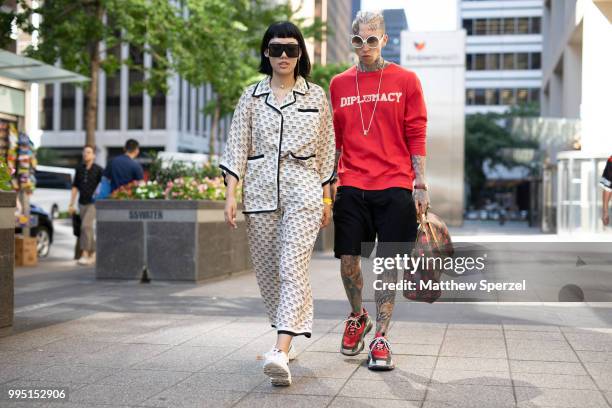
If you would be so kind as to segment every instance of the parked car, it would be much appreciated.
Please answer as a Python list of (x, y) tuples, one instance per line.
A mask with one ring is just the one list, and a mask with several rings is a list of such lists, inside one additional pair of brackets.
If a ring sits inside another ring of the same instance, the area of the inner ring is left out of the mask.
[[(30, 236), (37, 238), (37, 247), (38, 257), (41, 258), (48, 256), (53, 240), (54, 229), (52, 220), (49, 214), (43, 209), (37, 205), (33, 204), (30, 204), (30, 214), (34, 221), (34, 225), (30, 230)], [(21, 227), (16, 227), (15, 232), (18, 233), (22, 233)]]
[(68, 211), (70, 200), (72, 182), (75, 174), (75, 170), (70, 168), (46, 166), (38, 166), (35, 173), (36, 181), (36, 186), (30, 200), (46, 211), (50, 215), (52, 219), (58, 218), (60, 212)]

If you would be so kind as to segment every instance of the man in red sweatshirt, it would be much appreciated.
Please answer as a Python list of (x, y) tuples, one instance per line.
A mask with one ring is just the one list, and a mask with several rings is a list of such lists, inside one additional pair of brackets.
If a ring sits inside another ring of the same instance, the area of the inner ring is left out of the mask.
[[(425, 211), (429, 204), (425, 175), (426, 135), (427, 114), (420, 82), (415, 73), (382, 59), (381, 51), (388, 41), (383, 15), (378, 12), (359, 11), (352, 26), (351, 43), (359, 59), (358, 64), (333, 78), (330, 87), (338, 160), (336, 190), (334, 208), (335, 238), (334, 248), (335, 256), (341, 260), (341, 275), (352, 311), (347, 319), (340, 352), (346, 355), (357, 355), (364, 349), (364, 336), (371, 330), (373, 324), (362, 304), (363, 281), (360, 264), (360, 256), (370, 256), (371, 244), (378, 238), (379, 243), (399, 243), (412, 244), (416, 237), (418, 212)], [(390, 345), (387, 337), (395, 299), (395, 291), (376, 289), (376, 334), (369, 346), (368, 367), (374, 370), (390, 370), (394, 368)], [(386, 271), (382, 281), (397, 281), (397, 270)], [(385, 256), (378, 247), (377, 256)]]

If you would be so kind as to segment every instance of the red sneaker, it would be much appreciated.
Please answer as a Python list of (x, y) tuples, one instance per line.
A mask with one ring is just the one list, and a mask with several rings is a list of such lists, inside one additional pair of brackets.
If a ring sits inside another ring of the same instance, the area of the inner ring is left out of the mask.
[(379, 333), (376, 333), (374, 340), (370, 344), (369, 348), (370, 350), (368, 356), (368, 368), (372, 370), (393, 370), (394, 366), (390, 345), (386, 338)]
[(371, 320), (367, 312), (364, 307), (362, 314), (358, 315), (352, 312), (349, 317), (345, 321), (346, 324), (341, 344), (340, 352), (345, 355), (350, 356), (354, 356), (360, 353), (364, 348), (364, 338), (367, 333), (369, 333), (373, 325)]

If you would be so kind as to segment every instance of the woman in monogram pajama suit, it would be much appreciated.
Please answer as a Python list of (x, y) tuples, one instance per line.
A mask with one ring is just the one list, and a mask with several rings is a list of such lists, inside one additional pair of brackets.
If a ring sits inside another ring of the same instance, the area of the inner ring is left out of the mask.
[(307, 82), (310, 64), (302, 35), (296, 26), (288, 22), (280, 22), (269, 27), (262, 41), (260, 71), (267, 76), (244, 91), (235, 110), (225, 151), (220, 164), (227, 184), (226, 221), (235, 228), (236, 204), (234, 194), (238, 180), (243, 180), (243, 199), (251, 257), (260, 291), (271, 323), (277, 330), (277, 344), (266, 355), (264, 370), (274, 385), (289, 385), (291, 381), (288, 363), (295, 353), (291, 345), (292, 336), (303, 335), (310, 338), (313, 321), (313, 302), (309, 277), (309, 266), (313, 248), (319, 230), (331, 221), (331, 193), (329, 184), (333, 178), (335, 154), (335, 142), (331, 112), (325, 92), (321, 87)]

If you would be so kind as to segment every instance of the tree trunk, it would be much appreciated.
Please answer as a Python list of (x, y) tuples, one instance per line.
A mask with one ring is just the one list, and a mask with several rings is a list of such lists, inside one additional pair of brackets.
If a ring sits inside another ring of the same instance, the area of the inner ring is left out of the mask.
[(216, 152), (216, 141), (218, 137), (220, 116), (221, 110), (220, 99), (217, 95), (216, 102), (211, 127), (210, 137), (209, 144), (209, 161), (213, 161), (213, 157)]
[[(90, 70), (91, 80), (87, 94), (88, 99), (86, 117), (86, 144), (88, 145), (95, 146), (96, 141), (95, 134), (97, 123), (98, 94), (99, 84), (99, 73), (101, 62), (99, 42), (93, 44), (91, 56)], [(96, 15), (99, 20), (102, 21), (104, 10), (101, 3), (97, 3)]]

